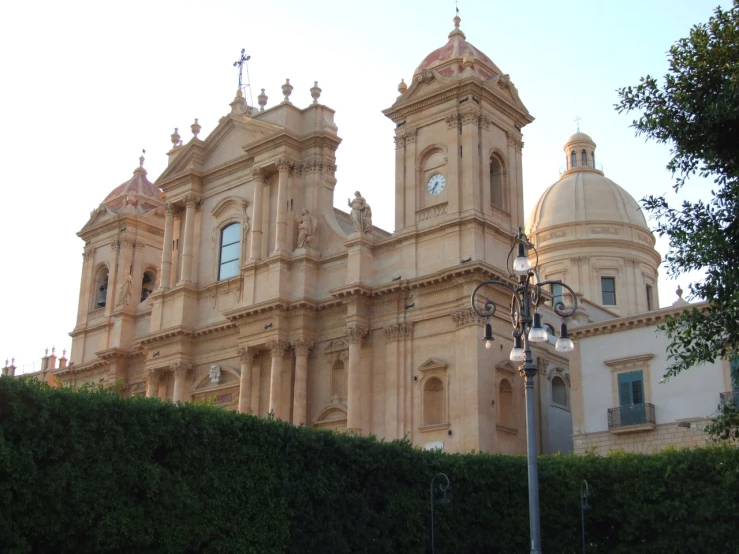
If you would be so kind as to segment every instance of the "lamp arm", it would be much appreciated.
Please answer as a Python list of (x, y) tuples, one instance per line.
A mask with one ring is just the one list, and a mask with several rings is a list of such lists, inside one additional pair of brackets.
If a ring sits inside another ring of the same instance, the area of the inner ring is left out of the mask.
[(561, 317), (570, 317), (576, 312), (578, 304), (576, 295), (573, 289), (568, 285), (559, 280), (547, 280), (541, 282), (536, 285), (540, 288), (546, 285), (557, 284), (568, 290), (572, 294), (573, 302), (573, 306), (569, 309), (565, 309), (565, 305), (561, 302), (559, 302), (555, 305), (553, 307), (554, 312)]
[(477, 285), (473, 291), (471, 297), (471, 305), (474, 311), (478, 316), (486, 319), (492, 317), (495, 313), (497, 309), (497, 306), (493, 300), (487, 300), (483, 305), (483, 311), (479, 310), (475, 302), (476, 293), (484, 286), (491, 285), (500, 285), (507, 288), (515, 295), (517, 290), (510, 284), (500, 280), (488, 280)]

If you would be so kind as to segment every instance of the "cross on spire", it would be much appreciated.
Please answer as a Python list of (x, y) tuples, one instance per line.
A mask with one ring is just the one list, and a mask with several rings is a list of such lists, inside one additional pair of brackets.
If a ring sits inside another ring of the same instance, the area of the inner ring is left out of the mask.
[(577, 132), (580, 132), (580, 124), (581, 118), (579, 115), (572, 121), (576, 122), (577, 126)]
[(455, 7), (456, 15), (459, 15), (459, 11), (458, 2), (460, 0), (455, 0)]
[(241, 53), (240, 59), (233, 63), (233, 67), (239, 67), (238, 85), (238, 89), (241, 90), (242, 88), (242, 72), (244, 64), (250, 59), (250, 56), (245, 54), (245, 49), (242, 48)]

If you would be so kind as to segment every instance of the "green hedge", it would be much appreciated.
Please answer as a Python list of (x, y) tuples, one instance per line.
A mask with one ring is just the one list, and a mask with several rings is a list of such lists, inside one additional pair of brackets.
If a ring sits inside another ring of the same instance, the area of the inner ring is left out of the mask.
[[(121, 552), (308, 553), (429, 553), (429, 479), (443, 470), (452, 480), (449, 505), (436, 504), (436, 551), (440, 553), (528, 553), (527, 464), (524, 457), (485, 454), (453, 455), (419, 451), (403, 441), (389, 443), (302, 428), (205, 406), (177, 405), (146, 398), (124, 399), (105, 391), (76, 392), (0, 377), (0, 552), (77, 553)], [(715, 447), (651, 455), (540, 457), (540, 476), (543, 548), (546, 553), (581, 552), (579, 491), (582, 478), (590, 483), (592, 509), (586, 513), (590, 552), (613, 553), (739, 552), (739, 450)]]

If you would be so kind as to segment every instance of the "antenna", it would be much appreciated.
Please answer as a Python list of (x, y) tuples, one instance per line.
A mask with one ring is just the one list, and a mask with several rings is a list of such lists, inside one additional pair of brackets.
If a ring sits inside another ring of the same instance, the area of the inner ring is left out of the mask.
[[(247, 62), (250, 60), (250, 55), (245, 55), (245, 49), (242, 48), (241, 52), (240, 59), (233, 63), (233, 67), (239, 67), (238, 89), (241, 90), (248, 87), (250, 94), (250, 105), (253, 105), (253, 101), (251, 92), (249, 75)], [(242, 84), (242, 70), (246, 66), (247, 80), (246, 84)]]

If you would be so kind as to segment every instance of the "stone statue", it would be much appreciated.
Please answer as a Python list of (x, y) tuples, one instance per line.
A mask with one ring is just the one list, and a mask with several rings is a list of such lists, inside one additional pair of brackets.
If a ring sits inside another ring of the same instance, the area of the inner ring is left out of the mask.
[(209, 372), (209, 376), (211, 384), (219, 384), (221, 374), (221, 370), (220, 366), (212, 365)]
[(372, 228), (372, 214), (370, 206), (362, 196), (359, 191), (355, 191), (355, 199), (349, 199), (348, 204), (351, 209), (351, 215), (354, 231), (357, 232), (370, 233)]
[(298, 248), (308, 248), (313, 247), (313, 240), (316, 232), (317, 222), (315, 218), (311, 216), (309, 211), (307, 209), (303, 209), (300, 215), (295, 216), (298, 223)]
[(118, 299), (117, 306), (126, 305), (130, 303), (131, 296), (133, 283), (132, 278), (129, 272), (126, 272), (123, 282), (120, 286)]

